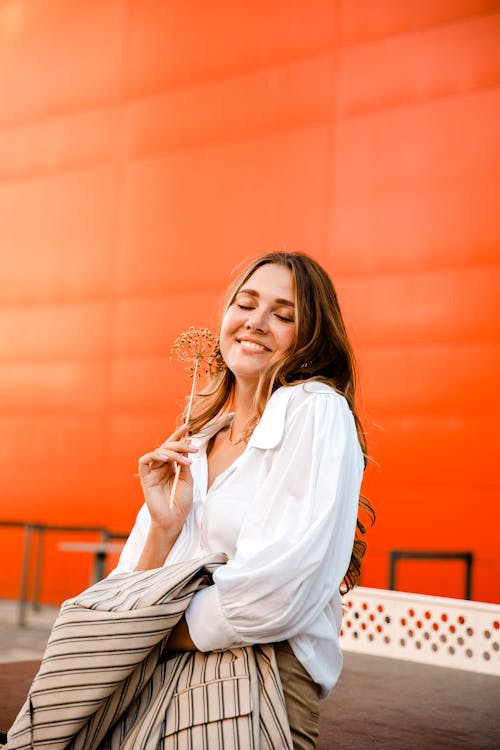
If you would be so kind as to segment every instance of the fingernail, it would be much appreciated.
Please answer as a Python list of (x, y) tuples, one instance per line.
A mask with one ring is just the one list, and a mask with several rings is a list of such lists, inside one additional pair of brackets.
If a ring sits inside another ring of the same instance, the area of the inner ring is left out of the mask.
[(164, 459), (168, 460), (169, 457), (168, 456), (166, 453), (159, 451), (161, 452), (158, 452), (159, 457), (160, 457)]

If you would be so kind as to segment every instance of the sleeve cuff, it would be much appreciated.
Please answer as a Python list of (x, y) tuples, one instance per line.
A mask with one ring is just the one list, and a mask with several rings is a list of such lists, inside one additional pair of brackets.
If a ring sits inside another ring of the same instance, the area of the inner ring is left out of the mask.
[(231, 626), (222, 611), (216, 585), (211, 585), (195, 594), (185, 613), (186, 620), (191, 638), (197, 649), (202, 652), (225, 649), (233, 647), (245, 645)]

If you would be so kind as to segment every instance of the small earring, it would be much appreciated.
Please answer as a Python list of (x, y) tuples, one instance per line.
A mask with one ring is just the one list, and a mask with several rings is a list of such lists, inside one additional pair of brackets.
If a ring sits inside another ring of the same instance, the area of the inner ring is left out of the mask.
[(302, 369), (306, 369), (308, 368), (313, 364), (312, 361), (307, 361), (300, 365), (301, 370)]

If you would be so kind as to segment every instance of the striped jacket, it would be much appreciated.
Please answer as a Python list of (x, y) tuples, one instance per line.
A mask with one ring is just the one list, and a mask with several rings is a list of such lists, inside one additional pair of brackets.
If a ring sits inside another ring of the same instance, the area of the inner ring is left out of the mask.
[(164, 647), (172, 629), (182, 617), (194, 593), (211, 582), (211, 573), (226, 560), (224, 556), (211, 554), (199, 559), (160, 569), (116, 574), (97, 583), (76, 597), (65, 602), (53, 627), (39, 671), (34, 680), (24, 705), (9, 732), (6, 747), (10, 750), (64, 750), (153, 750), (157, 749), (195, 750), (291, 750), (292, 743), (273, 645), (240, 647), (218, 652), (184, 652), (163, 657)]

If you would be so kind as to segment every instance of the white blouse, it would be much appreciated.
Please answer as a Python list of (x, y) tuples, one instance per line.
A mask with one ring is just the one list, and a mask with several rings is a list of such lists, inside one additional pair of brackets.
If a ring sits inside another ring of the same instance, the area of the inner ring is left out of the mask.
[[(195, 595), (186, 613), (190, 635), (199, 651), (223, 649), (235, 646), (288, 640), (296, 656), (326, 696), (339, 677), (342, 665), (339, 637), (341, 618), (340, 584), (346, 572), (352, 551), (364, 462), (352, 414), (344, 397), (320, 382), (311, 382), (278, 389), (272, 396), (244, 452), (213, 483), (207, 492), (208, 469), (206, 449), (210, 437), (233, 417), (229, 414), (192, 438), (199, 451), (192, 455), (193, 507), (164, 565), (169, 565), (211, 552), (225, 552), (229, 559), (213, 575), (213, 584)], [(144, 545), (151, 520), (144, 504), (122, 553), (116, 571), (134, 571)]]

